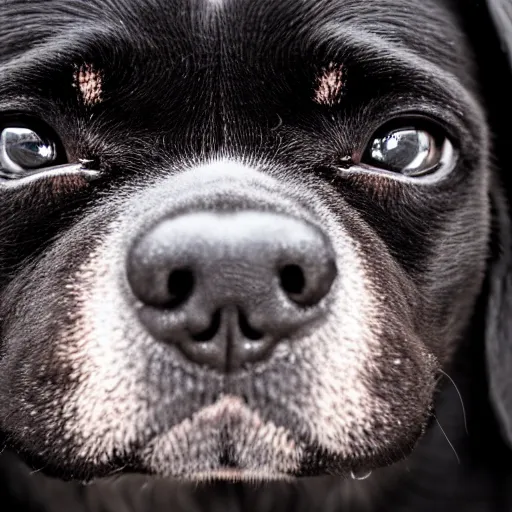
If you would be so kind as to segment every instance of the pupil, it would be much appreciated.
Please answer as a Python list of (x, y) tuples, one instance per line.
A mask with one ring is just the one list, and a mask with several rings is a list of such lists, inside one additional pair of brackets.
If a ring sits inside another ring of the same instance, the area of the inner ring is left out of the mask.
[(24, 128), (7, 128), (2, 133), (2, 142), (5, 153), (12, 162), (24, 169), (34, 169), (45, 165), (55, 160), (56, 152), (54, 145), (46, 142), (34, 131)]
[(373, 142), (371, 150), (371, 155), (372, 159), (386, 166), (389, 170), (399, 172), (421, 170), (428, 161), (428, 157), (431, 150), (431, 137), (427, 132), (411, 129), (392, 132), (387, 136), (380, 138), (376, 138)]

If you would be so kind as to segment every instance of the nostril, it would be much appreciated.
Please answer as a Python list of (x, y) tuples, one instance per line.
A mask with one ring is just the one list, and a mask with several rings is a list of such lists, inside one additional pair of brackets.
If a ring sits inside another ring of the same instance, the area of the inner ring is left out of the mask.
[(306, 281), (304, 273), (301, 267), (295, 264), (290, 264), (284, 266), (280, 271), (279, 278), (280, 276), (280, 283), (281, 287), (292, 299), (302, 294), (306, 286)]
[(246, 338), (252, 341), (257, 341), (263, 338), (264, 333), (252, 327), (243, 311), (239, 310), (239, 326), (242, 334)]
[(172, 271), (168, 278), (167, 287), (170, 297), (167, 307), (175, 308), (183, 304), (190, 296), (194, 288), (195, 281), (193, 272), (189, 269), (178, 269), (173, 271)]
[(316, 305), (328, 294), (332, 284), (337, 274), (335, 260), (330, 258), (323, 263), (317, 262), (310, 262), (303, 265), (293, 264), (284, 265), (279, 271), (279, 278), (281, 288), (290, 300), (302, 307), (307, 307)]
[(193, 339), (198, 342), (207, 342), (212, 340), (220, 329), (221, 321), (221, 311), (217, 310), (212, 317), (212, 320), (210, 324), (205, 330), (195, 334), (191, 334)]

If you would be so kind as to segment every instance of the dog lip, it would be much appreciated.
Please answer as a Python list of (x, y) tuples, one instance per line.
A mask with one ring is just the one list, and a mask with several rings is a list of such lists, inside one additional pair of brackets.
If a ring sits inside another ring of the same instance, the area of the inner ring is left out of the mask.
[(207, 472), (198, 472), (192, 473), (186, 478), (198, 482), (207, 482), (217, 480), (223, 480), (231, 482), (243, 482), (274, 481), (278, 480), (285, 481), (290, 481), (294, 480), (294, 477), (288, 474), (279, 472), (271, 472), (233, 468), (221, 468), (219, 469)]

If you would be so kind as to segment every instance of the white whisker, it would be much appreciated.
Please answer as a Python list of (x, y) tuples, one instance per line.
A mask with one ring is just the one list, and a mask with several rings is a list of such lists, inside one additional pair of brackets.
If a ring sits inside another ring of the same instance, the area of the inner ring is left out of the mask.
[(467, 423), (467, 419), (466, 412), (461, 393), (453, 379), (445, 372), (441, 369), (440, 372), (448, 378), (452, 383), (456, 390), (459, 397), (462, 408), (465, 431), (468, 436), (469, 434)]
[(452, 449), (457, 459), (458, 464), (460, 464), (460, 459), (454, 446), (449, 439), (446, 433), (442, 427), (439, 421), (435, 415), (434, 416), (434, 417), (441, 431), (446, 439), (448, 443)]

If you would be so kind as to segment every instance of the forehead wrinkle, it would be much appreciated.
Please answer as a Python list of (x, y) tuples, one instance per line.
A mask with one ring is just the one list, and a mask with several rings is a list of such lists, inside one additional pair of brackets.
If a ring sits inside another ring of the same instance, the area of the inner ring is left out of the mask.
[[(331, 57), (327, 60), (343, 61), (342, 56), (353, 56), (353, 60), (363, 62), (370, 75), (372, 71), (376, 74), (392, 71), (398, 75), (403, 74), (412, 89), (421, 84), (422, 92), (427, 89), (438, 95), (439, 91), (435, 86), (442, 74), (440, 67), (409, 49), (400, 47), (381, 35), (356, 27), (363, 26), (358, 17), (357, 25), (351, 27), (345, 22), (313, 23), (317, 28), (312, 32), (310, 27), (303, 35), (305, 39), (301, 45), (301, 49), (306, 55), (314, 49), (325, 45)], [(122, 32), (110, 31), (105, 27), (85, 25), (65, 32), (62, 36), (47, 41), (33, 51), (28, 49), (26, 57), (13, 59), (4, 67), (0, 66), (0, 84), (7, 88), (11, 88), (21, 80), (27, 88), (42, 74), (59, 68), (72, 60), (74, 63), (94, 60), (94, 55), (102, 55), (101, 48), (122, 48), (126, 56), (124, 60), (120, 53), (117, 62), (109, 62), (109, 73), (115, 75), (123, 60), (129, 61), (131, 51), (142, 51), (142, 42), (133, 38), (131, 42), (122, 37)], [(151, 52), (153, 43), (146, 42), (147, 66), (151, 65)], [(286, 46), (293, 45), (294, 41), (287, 42), (292, 34), (288, 32), (278, 44)], [(449, 100), (451, 84), (440, 84)], [(42, 51), (47, 55), (43, 62), (40, 57)], [(289, 12), (290, 19), (296, 18), (296, 13)], [(319, 18), (319, 14), (315, 12), (315, 18)], [(335, 17), (340, 18), (341, 13)]]
[(446, 95), (444, 100), (453, 102), (457, 96), (462, 97), (468, 96), (468, 90), (472, 91), (477, 89), (471, 73), (463, 72), (463, 68), (457, 65), (452, 57), (445, 62), (441, 60), (432, 61), (423, 53), (418, 53), (412, 49), (400, 46), (377, 34), (364, 30), (355, 29), (339, 23), (331, 22), (322, 26), (320, 30), (315, 32), (310, 42), (311, 48), (324, 46), (323, 56), (325, 61), (329, 61), (349, 63), (353, 62), (357, 65), (364, 65), (365, 73), (369, 79), (378, 79), (382, 76), (388, 79), (390, 72), (397, 77), (401, 77), (411, 90), (417, 92), (421, 86), (421, 94), (431, 94), (437, 98), (441, 92)]
[[(33, 47), (26, 50), (20, 54), (15, 54), (4, 62), (0, 62), (0, 92), (4, 87), (9, 88), (5, 81), (14, 80), (20, 83), (38, 83), (42, 77), (62, 72), (65, 68), (92, 62), (103, 55), (105, 51), (124, 47), (127, 56), (138, 49), (137, 41), (124, 38), (119, 31), (115, 31), (101, 25), (92, 26), (83, 23), (68, 29), (64, 29), (58, 35), (41, 40)], [(116, 62), (109, 61), (109, 69), (112, 73), (116, 73)], [(40, 56), (44, 54), (44, 60)]]
[(340, 61), (349, 56), (356, 60), (369, 62), (381, 68), (391, 67), (393, 63), (388, 57), (392, 56), (400, 59), (401, 53), (408, 60), (414, 57), (419, 59), (418, 63), (424, 62), (435, 65), (453, 73), (465, 68), (471, 71), (474, 64), (469, 50), (468, 43), (463, 34), (457, 27), (453, 26), (445, 31), (439, 30), (441, 34), (445, 36), (440, 39), (438, 33), (433, 34), (431, 29), (424, 37), (417, 33), (408, 35), (401, 27), (400, 22), (393, 27), (386, 28), (378, 23), (370, 23), (366, 24), (358, 18), (357, 21), (344, 22), (331, 19), (315, 27), (309, 37), (309, 46), (324, 48), (332, 59)]
[(465, 36), (457, 14), (450, 7), (450, 2), (440, 2), (436, 0), (411, 0), (407, 2), (392, 0), (368, 0), (364, 2), (357, 0), (332, 0), (338, 5), (338, 9), (331, 16), (320, 19), (321, 23), (314, 26), (321, 34), (325, 25), (330, 23), (345, 26), (347, 30), (356, 32), (361, 31), (375, 34), (393, 43), (401, 45), (412, 50), (416, 49), (422, 54), (429, 49), (433, 50), (433, 56), (438, 57), (439, 51), (446, 51), (452, 59), (456, 51), (456, 45), (464, 40)]

